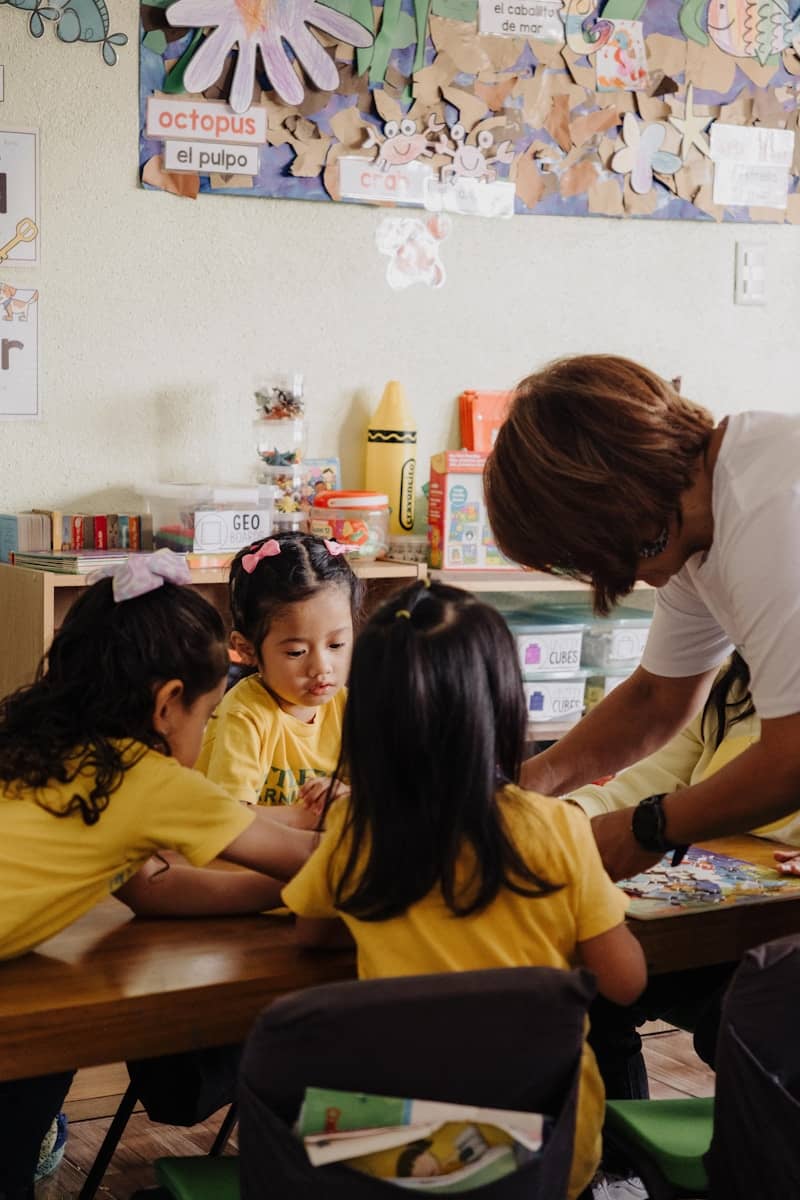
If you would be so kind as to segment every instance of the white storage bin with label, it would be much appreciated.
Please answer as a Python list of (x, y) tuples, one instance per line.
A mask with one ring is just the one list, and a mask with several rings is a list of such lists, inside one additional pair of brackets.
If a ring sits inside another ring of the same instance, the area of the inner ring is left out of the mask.
[(508, 616), (507, 621), (516, 643), (523, 679), (534, 678), (545, 672), (570, 672), (580, 668), (583, 635), (585, 626), (578, 623), (568, 624), (542, 619), (517, 614)]
[(628, 673), (610, 673), (589, 673), (586, 680), (585, 697), (585, 711), (589, 711), (594, 707), (621, 683), (629, 677)]
[(590, 607), (579, 603), (558, 603), (550, 606), (551, 615), (563, 621), (585, 621), (585, 629), (583, 637), (581, 665), (609, 673), (622, 675), (631, 673), (638, 664), (642, 656), (652, 620), (652, 611), (620, 605), (610, 617), (596, 617)]
[(270, 485), (257, 485), (241, 487), (160, 483), (140, 489), (153, 520), (153, 540), (155, 549), (165, 547), (181, 552), (208, 553), (237, 550), (260, 538), (268, 536), (272, 529), (274, 488)]
[(624, 616), (617, 615), (606, 618), (595, 618), (588, 626), (584, 634), (583, 651), (583, 662), (585, 666), (603, 668), (618, 674), (630, 673), (642, 658), (652, 619), (652, 614), (642, 610), (627, 609)]
[(541, 673), (537, 676), (524, 681), (523, 685), (525, 694), (529, 722), (560, 722), (577, 720), (582, 716), (587, 672), (582, 670), (568, 673)]

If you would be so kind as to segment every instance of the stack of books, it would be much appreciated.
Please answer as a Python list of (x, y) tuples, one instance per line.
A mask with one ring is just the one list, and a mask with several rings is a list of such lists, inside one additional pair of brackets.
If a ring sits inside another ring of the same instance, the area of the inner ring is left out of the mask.
[(14, 552), (13, 565), (60, 573), (86, 575), (101, 567), (120, 565), (128, 559), (132, 552), (128, 550), (92, 550)]
[(0, 514), (0, 562), (10, 562), (17, 551), (32, 551), (49, 549), (51, 545), (51, 521), (46, 515), (35, 512), (24, 512), (17, 514)]
[(28, 512), (0, 515), (0, 561), (10, 562), (17, 552), (27, 553), (35, 550), (70, 551), (91, 550), (151, 550), (153, 546), (152, 518), (149, 514), (129, 513), (95, 514), (63, 512), (59, 510), (34, 509)]

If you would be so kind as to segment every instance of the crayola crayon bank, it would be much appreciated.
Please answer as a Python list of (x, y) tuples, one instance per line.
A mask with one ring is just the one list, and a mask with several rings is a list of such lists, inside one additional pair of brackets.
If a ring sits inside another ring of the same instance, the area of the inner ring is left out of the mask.
[(414, 522), (417, 428), (400, 382), (390, 381), (386, 385), (380, 402), (367, 429), (365, 490), (384, 493), (389, 496), (390, 514), (389, 531), (396, 534), (411, 533)]

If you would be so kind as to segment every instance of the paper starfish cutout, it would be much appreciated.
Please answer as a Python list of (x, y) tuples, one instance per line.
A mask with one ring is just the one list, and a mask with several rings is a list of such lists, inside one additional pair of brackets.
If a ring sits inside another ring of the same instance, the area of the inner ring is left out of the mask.
[(696, 115), (693, 111), (693, 84), (688, 84), (686, 93), (683, 119), (671, 116), (667, 120), (682, 134), (680, 157), (685, 161), (693, 144), (704, 156), (710, 156), (710, 147), (708, 139), (704, 136), (704, 132), (711, 122), (711, 117)]

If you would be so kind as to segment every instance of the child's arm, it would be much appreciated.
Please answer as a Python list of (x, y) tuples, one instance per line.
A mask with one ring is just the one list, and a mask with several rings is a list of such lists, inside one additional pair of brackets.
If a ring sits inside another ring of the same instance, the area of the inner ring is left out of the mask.
[(319, 840), (319, 833), (297, 829), (269, 817), (267, 808), (256, 808), (253, 822), (225, 848), (220, 852), (217, 857), (287, 881), (301, 868)]
[(351, 947), (355, 945), (353, 938), (344, 922), (339, 919), (313, 918), (297, 916), (295, 927), (295, 940), (300, 947), (320, 949), (337, 949)]
[(643, 991), (647, 981), (647, 973), (644, 955), (641, 946), (625, 924), (621, 923), (607, 932), (578, 943), (577, 949), (580, 962), (596, 975), (599, 994), (616, 1004), (626, 1006), (632, 1004)]
[(235, 915), (254, 913), (280, 905), (281, 881), (252, 870), (203, 868), (167, 862), (155, 855), (146, 864), (114, 894), (138, 916), (182, 916)]
[(313, 830), (317, 828), (320, 812), (298, 801), (298, 803), (290, 805), (259, 806), (259, 811), (272, 822), (296, 829)]

